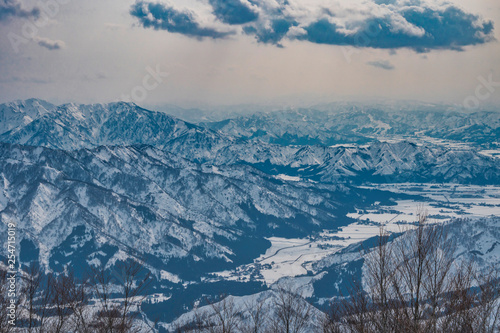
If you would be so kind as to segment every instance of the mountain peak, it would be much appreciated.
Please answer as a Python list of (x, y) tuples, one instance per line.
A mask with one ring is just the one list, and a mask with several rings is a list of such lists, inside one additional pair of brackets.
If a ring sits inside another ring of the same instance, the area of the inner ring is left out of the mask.
[(0, 134), (4, 133), (21, 126), (24, 126), (32, 122), (33, 120), (51, 112), (55, 109), (54, 105), (43, 100), (33, 98), (31, 99), (14, 101), (9, 103), (0, 104)]
[[(69, 103), (54, 107), (50, 111), (40, 107), (41, 102), (28, 100), (23, 103), (15, 104), (5, 104), (0, 111), (0, 115), (5, 115), (5, 127), (0, 132), (0, 141), (7, 142), (72, 150), (93, 147), (101, 145), (150, 145), (158, 147), (162, 147), (170, 141), (179, 137), (200, 136), (206, 136), (211, 140), (220, 140), (223, 136), (211, 130), (188, 123), (163, 113), (145, 109), (133, 103), (121, 102), (115, 102), (104, 104), (83, 104)], [(17, 109), (22, 109), (26, 114), (16, 112)]]

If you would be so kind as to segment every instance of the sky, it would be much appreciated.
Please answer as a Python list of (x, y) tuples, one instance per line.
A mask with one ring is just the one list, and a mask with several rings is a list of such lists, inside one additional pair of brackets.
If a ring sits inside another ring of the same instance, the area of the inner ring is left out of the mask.
[(184, 107), (248, 104), (312, 105), (336, 101), (404, 100), (454, 104), (472, 109), (498, 107), (500, 103), (500, 2), (496, 0), (165, 0), (156, 1), (141, 0), (0, 0), (0, 103), (18, 99), (39, 98), (56, 103), (102, 103), (123, 100), (135, 102), (140, 105), (174, 104)]

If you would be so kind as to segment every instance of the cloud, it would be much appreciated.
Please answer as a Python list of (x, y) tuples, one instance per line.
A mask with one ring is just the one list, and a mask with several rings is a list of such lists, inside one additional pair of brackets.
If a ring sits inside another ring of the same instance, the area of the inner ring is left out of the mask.
[(174, 33), (179, 33), (191, 37), (201, 38), (208, 37), (215, 39), (224, 38), (233, 33), (230, 32), (224, 32), (211, 28), (203, 27), (197, 22), (193, 13), (189, 11), (180, 11), (170, 6), (159, 3), (147, 3), (143, 1), (138, 1), (131, 7), (130, 14), (138, 19), (144, 28), (152, 28), (156, 30), (165, 30)]
[(12, 17), (31, 18), (38, 18), (40, 15), (40, 9), (36, 7), (30, 10), (25, 10), (27, 9), (22, 8), (21, 4), (16, 0), (0, 0), (0, 21), (6, 20)]
[(52, 40), (48, 38), (40, 37), (35, 37), (34, 40), (38, 45), (45, 48), (49, 50), (59, 50), (65, 48), (65, 44), (64, 41), (58, 40)]
[(27, 83), (44, 84), (48, 84), (56, 82), (56, 81), (54, 77), (49, 77), (45, 76), (41, 77), (37, 76), (31, 76), (20, 75), (22, 76), (18, 76), (4, 77), (0, 78), (0, 83), (10, 83), (8, 84), (17, 83)]
[(336, 45), (349, 45), (359, 47), (367, 47), (385, 49), (408, 48), (413, 49), (418, 52), (426, 52), (432, 49), (443, 49), (462, 50), (464, 46), (482, 44), (492, 40), (493, 23), (489, 21), (482, 21), (479, 17), (467, 13), (456, 7), (452, 6), (440, 11), (427, 8), (406, 8), (400, 13), (406, 24), (406, 28), (414, 27), (414, 29), (403, 29), (395, 25), (393, 16), (383, 17), (373, 17), (361, 22), (353, 23), (349, 28), (353, 29), (353, 33), (346, 33), (335, 23), (326, 18), (317, 21), (305, 27), (306, 33), (298, 38), (314, 43)]
[[(286, 40), (299, 40), (317, 44), (342, 45), (393, 50), (403, 48), (413, 49), (417, 52), (426, 52), (437, 49), (446, 49), (460, 51), (466, 46), (481, 44), (493, 41), (493, 22), (467, 12), (453, 4), (442, 0), (351, 0), (347, 2), (342, 1), (322, 0), (207, 0), (213, 14), (205, 14), (204, 19), (211, 20), (205, 15), (214, 15), (213, 20), (223, 27), (230, 28), (236, 26), (242, 34), (254, 36), (259, 43), (272, 44), (279, 46)], [(194, 11), (178, 11), (167, 5), (148, 3), (141, 0), (135, 4), (131, 13), (140, 19), (144, 27), (151, 27), (184, 34), (188, 36), (222, 38), (228, 34), (213, 29), (201, 28), (194, 18)]]
[(281, 47), (282, 46), (280, 42), (287, 34), (290, 30), (297, 23), (281, 18), (277, 18), (270, 22), (270, 27), (260, 26), (248, 26), (243, 28), (244, 32), (248, 35), (255, 35), (257, 42), (274, 44)]
[(241, 0), (209, 0), (210, 5), (213, 7), (213, 12), (216, 17), (221, 21), (228, 24), (233, 25), (237, 25), (244, 24), (249, 22), (256, 21), (258, 17), (258, 13), (251, 9), (248, 4), (244, 4)]
[(460, 9), (452, 6), (440, 12), (436, 12), (428, 8), (422, 11), (415, 8), (406, 9), (403, 13), (405, 19), (412, 24), (419, 25), (426, 31), (425, 35), (415, 40), (411, 46), (416, 49), (439, 48), (461, 49), (463, 46), (481, 44), (485, 42), (493, 40), (493, 22), (489, 21), (481, 21), (479, 17), (471, 14), (466, 13)]
[(395, 67), (388, 61), (381, 60), (377, 61), (372, 61), (367, 63), (368, 65), (376, 67), (381, 69), (388, 70), (393, 70)]

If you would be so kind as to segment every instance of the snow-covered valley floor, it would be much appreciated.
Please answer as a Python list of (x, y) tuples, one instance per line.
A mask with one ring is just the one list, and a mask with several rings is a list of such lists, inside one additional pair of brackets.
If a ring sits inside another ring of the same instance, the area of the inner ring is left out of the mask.
[(421, 196), (421, 200), (400, 200), (393, 206), (375, 205), (365, 209), (358, 209), (347, 216), (358, 221), (337, 230), (327, 230), (307, 238), (293, 239), (274, 237), (267, 239), (273, 244), (268, 250), (251, 264), (240, 266), (233, 270), (214, 273), (208, 280), (259, 281), (264, 281), (267, 285), (271, 285), (283, 277), (290, 277), (314, 275), (313, 265), (324, 258), (350, 245), (367, 239), (377, 235), (382, 224), (388, 232), (401, 232), (410, 228), (416, 222), (419, 206), (427, 211), (429, 217), (432, 222), (442, 223), (453, 218), (468, 218), (485, 217), (493, 215), (500, 216), (500, 186), (475, 186), (447, 184), (425, 184), (405, 183), (403, 184), (375, 184), (362, 186), (363, 188), (384, 190), (395, 193), (402, 193)]

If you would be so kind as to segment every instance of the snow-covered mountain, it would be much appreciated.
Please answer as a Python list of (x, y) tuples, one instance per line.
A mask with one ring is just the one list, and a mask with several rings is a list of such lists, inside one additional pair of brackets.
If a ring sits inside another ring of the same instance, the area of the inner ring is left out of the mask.
[(472, 149), (453, 149), (432, 145), (419, 145), (407, 141), (394, 143), (376, 142), (366, 146), (356, 146), (342, 145), (333, 147), (317, 146), (286, 146), (267, 144), (260, 142), (245, 142), (226, 145), (205, 147), (181, 140), (172, 140), (163, 148), (172, 152), (176, 152), (193, 161), (206, 162), (217, 165), (238, 164), (250, 164), (267, 173), (276, 175), (283, 174), (323, 182), (344, 182), (349, 181), (362, 182), (445, 182), (491, 184), (498, 184), (500, 180), (500, 160), (483, 155)]
[[(272, 144), (253, 139), (246, 139), (246, 132), (260, 127), (255, 123), (245, 123), (246, 128), (235, 128), (222, 134), (218, 129), (212, 130), (188, 123), (160, 112), (153, 112), (128, 103), (111, 103), (88, 105), (66, 104), (50, 110), (40, 111), (37, 117), (16, 127), (0, 135), (0, 142), (4, 142), (71, 150), (96, 147), (103, 145), (112, 146), (149, 145), (181, 156), (194, 162), (221, 165), (250, 164), (269, 174), (278, 175), (284, 173), (290, 176), (324, 182), (401, 181), (476, 183), (496, 184), (500, 182), (500, 160), (482, 155), (471, 148), (457, 149), (429, 144), (416, 144), (409, 141), (390, 143), (374, 142), (366, 146), (337, 145), (332, 147), (321, 145), (309, 146)], [(273, 113), (271, 122), (259, 121), (276, 130), (290, 131), (315, 130), (307, 125), (326, 126), (331, 121), (337, 124), (343, 123), (331, 120), (321, 112), (309, 112), (301, 115), (304, 125), (297, 125), (299, 113)], [(334, 115), (344, 117), (344, 126), (353, 127), (347, 124), (370, 124), (378, 128), (388, 128), (377, 123), (373, 118), (375, 113), (363, 113), (351, 118), (346, 114)], [(458, 121), (455, 116), (442, 114), (442, 119), (437, 122), (435, 113), (416, 122), (420, 128), (436, 123), (446, 123), (443, 119), (451, 116), (450, 127)], [(46, 103), (31, 100), (25, 110), (16, 112), (32, 114)], [(4, 115), (10, 110), (24, 109), (18, 104), (3, 105)], [(420, 115), (408, 113), (402, 117), (410, 124)], [(496, 126), (493, 118), (489, 126)], [(286, 122), (292, 115), (294, 120)], [(305, 132), (298, 136), (310, 135)], [(340, 141), (351, 140), (346, 137)], [(254, 120), (261, 119), (254, 116)]]
[(27, 125), (36, 119), (52, 111), (56, 106), (42, 100), (34, 99), (29, 99), (24, 101), (17, 101), (0, 105), (0, 134), (4, 133), (16, 128)]
[(397, 111), (389, 107), (379, 106), (379, 108), (362, 108), (354, 106), (343, 107), (339, 110), (320, 111), (313, 109), (302, 109), (263, 113), (258, 113), (248, 116), (242, 116), (217, 122), (206, 122), (200, 124), (209, 128), (216, 129), (234, 136), (249, 139), (258, 139), (265, 142), (286, 145), (309, 145), (313, 144), (332, 145), (343, 143), (366, 143), (374, 140), (379, 136), (428, 136), (434, 138), (453, 140), (483, 145), (487, 145), (500, 140), (500, 112), (487, 112), (463, 113), (455, 111), (420, 108), (412, 111)]
[[(132, 103), (117, 102), (117, 103), (85, 105), (67, 104), (54, 108), (47, 112), (40, 112), (37, 117), (31, 117), (23, 124), (14, 123), (9, 131), (5, 131), (0, 136), (0, 142), (6, 142), (71, 150), (82, 148), (89, 148), (104, 145), (132, 145), (136, 144), (151, 145), (160, 148), (172, 139), (193, 137), (206, 145), (216, 145), (223, 141), (227, 145), (231, 140), (226, 136), (198, 126), (190, 124), (162, 113), (143, 109)], [(4, 116), (16, 111), (17, 105), (6, 104), (0, 108), (0, 116)], [(32, 114), (31, 107), (19, 114)]]
[[(211, 261), (218, 262), (219, 268), (250, 260), (260, 254), (268, 246), (263, 237), (278, 236), (294, 236), (303, 237), (324, 228), (334, 229), (349, 220), (341, 217), (347, 212), (345, 201), (360, 202), (366, 198), (341, 185), (318, 185), (308, 182), (285, 181), (265, 174), (249, 166), (208, 166), (191, 163), (178, 156), (149, 147), (104, 147), (67, 152), (47, 148), (0, 144), (0, 217), (3, 222), (14, 221), (23, 236), (40, 249), (39, 258), (47, 267), (54, 269), (63, 265), (63, 259), (54, 260), (54, 256), (63, 252), (75, 254), (87, 248), (94, 255), (101, 250), (99, 244), (113, 245), (116, 251), (153, 255), (165, 270), (171, 261), (181, 260), (200, 267)], [(170, 266), (178, 275), (186, 274), (185, 267)], [(75, 244), (71, 241), (76, 234), (83, 238), (81, 243)], [(67, 254), (66, 263), (77, 258)], [(252, 243), (251, 251), (243, 245)], [(198, 274), (206, 269), (198, 268)], [(213, 263), (211, 270), (218, 266)]]
[[(286, 240), (298, 240), (297, 252), (320, 247), (313, 239), (336, 230), (354, 221), (347, 215), (367, 208), (389, 210), (400, 200), (417, 196), (374, 189), (373, 184), (412, 182), (500, 185), (500, 160), (486, 155), (468, 145), (444, 145), (412, 141), (411, 136), (422, 134), (477, 143), (498, 137), (499, 116), (493, 113), (463, 114), (451, 111), (441, 112), (398, 113), (372, 110), (346, 110), (340, 113), (304, 110), (257, 114), (216, 123), (192, 124), (160, 112), (149, 111), (131, 103), (118, 103), (85, 105), (67, 104), (58, 106), (36, 99), (0, 105), (0, 234), (7, 236), (6, 222), (16, 222), (21, 262), (40, 261), (48, 271), (62, 272), (66, 266), (77, 267), (77, 275), (98, 264), (110, 270), (117, 261), (129, 258), (140, 260), (156, 279), (150, 291), (162, 294), (162, 300), (143, 309), (150, 316), (160, 313), (165, 324), (188, 309), (205, 294), (229, 293), (242, 296), (263, 292), (268, 288), (259, 269), (274, 270), (273, 256), (287, 248), (277, 248), (270, 258), (261, 259), (269, 249)], [(362, 274), (362, 259), (359, 253), (360, 243), (319, 252), (316, 262), (308, 262), (291, 281), (301, 285), (312, 302), (321, 307), (323, 302), (340, 293), (350, 278)], [(498, 262), (498, 218), (493, 217), (469, 224), (456, 222), (451, 230), (464, 239), (459, 256), (474, 255), (476, 261), (485, 263)], [(377, 135), (403, 135), (405, 140), (386, 142), (376, 139)], [(236, 280), (232, 279), (239, 269), (247, 267), (247, 271)], [(491, 186), (487, 197), (493, 199), (495, 188)], [(497, 201), (483, 203), (493, 210)], [(372, 183), (371, 189), (357, 185)]]

